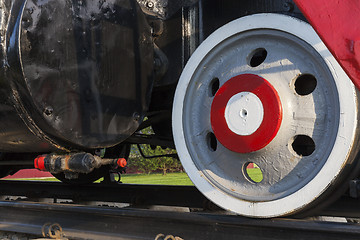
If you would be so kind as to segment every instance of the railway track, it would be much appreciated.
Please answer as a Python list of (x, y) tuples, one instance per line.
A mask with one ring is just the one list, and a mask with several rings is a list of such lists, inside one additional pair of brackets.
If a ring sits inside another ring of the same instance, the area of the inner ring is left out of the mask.
[[(0, 181), (0, 191), (4, 200), (0, 201), (0, 231), (14, 232), (61, 239), (187, 239), (237, 239), (241, 237), (248, 239), (360, 239), (360, 225), (353, 223), (313, 220), (319, 218), (295, 219), (284, 218), (278, 219), (253, 219), (236, 216), (225, 211), (221, 211), (209, 203), (194, 187), (186, 186), (133, 185), (123, 184), (94, 184), (83, 186), (70, 186), (55, 182)], [(360, 200), (344, 195), (339, 201), (315, 214), (315, 216), (333, 216), (355, 218), (360, 216)], [(186, 207), (187, 212), (177, 212), (179, 208), (169, 207), (158, 210), (150, 210), (150, 205), (160, 205)]]

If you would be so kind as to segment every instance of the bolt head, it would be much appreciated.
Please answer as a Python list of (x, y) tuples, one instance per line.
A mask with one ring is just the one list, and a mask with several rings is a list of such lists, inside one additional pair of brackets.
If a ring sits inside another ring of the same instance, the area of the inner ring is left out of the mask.
[(147, 7), (149, 8), (153, 8), (154, 7), (154, 3), (150, 1), (148, 2), (147, 3)]
[(294, 9), (294, 4), (290, 2), (285, 2), (283, 6), (284, 10), (288, 12), (292, 12)]
[(140, 119), (140, 114), (136, 112), (133, 114), (133, 118), (135, 121), (139, 121)]
[(45, 107), (43, 112), (44, 112), (45, 115), (50, 116), (53, 114), (53, 108), (49, 106), (48, 106), (46, 107)]

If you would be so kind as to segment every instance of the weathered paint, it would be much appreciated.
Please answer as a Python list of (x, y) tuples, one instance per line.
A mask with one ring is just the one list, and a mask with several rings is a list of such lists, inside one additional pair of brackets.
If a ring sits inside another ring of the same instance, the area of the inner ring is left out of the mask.
[(94, 3), (63, 1), (13, 1), (0, 1), (0, 30), (1, 34), (0, 60), (3, 64), (0, 70), (0, 100), (1, 110), (0, 123), (0, 152), (42, 152), (86, 150), (111, 147), (122, 142), (135, 132), (148, 110), (153, 83), (153, 71), (154, 53), (151, 29), (143, 13), (135, 0), (119, 0), (107, 2), (102, 4)]
[(355, 0), (341, 1), (313, 0), (295, 0), (297, 5), (323, 41), (351, 79), (358, 89), (360, 89), (360, 8), (359, 1)]

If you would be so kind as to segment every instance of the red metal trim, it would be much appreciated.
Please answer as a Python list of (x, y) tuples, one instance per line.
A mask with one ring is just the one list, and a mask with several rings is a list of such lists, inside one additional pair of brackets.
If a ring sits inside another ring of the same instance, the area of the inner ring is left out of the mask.
[(340, 0), (335, 1), (329, 0), (294, 0), (297, 5), (328, 48), (351, 79), (358, 89), (360, 89), (360, 5), (358, 0)]
[[(240, 153), (247, 153), (256, 151), (263, 148), (271, 142), (276, 135), (280, 127), (282, 119), (282, 106), (277, 92), (269, 82), (260, 76), (252, 74), (243, 74), (232, 78), (225, 83), (218, 91), (216, 94), (211, 107), (211, 124), (215, 135), (221, 144), (232, 151)], [(260, 126), (253, 134), (246, 136), (238, 135), (229, 129), (225, 117), (225, 109), (227, 104), (231, 97), (241, 92), (252, 92), (261, 100), (264, 110), (264, 117)]]
[(45, 156), (37, 156), (39, 157), (35, 158), (34, 163), (34, 167), (39, 170), (44, 171), (46, 171), (45, 164)]
[(124, 158), (119, 158), (117, 161), (117, 165), (122, 168), (126, 167), (127, 163), (126, 159)]

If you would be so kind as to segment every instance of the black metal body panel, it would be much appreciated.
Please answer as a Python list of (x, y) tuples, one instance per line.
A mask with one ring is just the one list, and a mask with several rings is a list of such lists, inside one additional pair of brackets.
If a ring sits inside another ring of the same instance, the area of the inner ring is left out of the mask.
[(1, 27), (2, 41), (2, 58), (4, 65), (1, 71), (1, 81), (0, 90), (3, 94), (0, 99), (0, 104), (10, 111), (3, 119), (0, 112), (3, 135), (15, 135), (7, 130), (18, 129), (18, 139), (24, 143), (11, 149), (5, 138), (0, 137), (0, 151), (51, 151), (56, 148), (62, 150), (104, 148), (118, 144), (135, 132), (142, 120), (148, 108), (153, 81), (153, 43), (150, 28), (140, 8), (135, 0), (122, 0), (89, 2), (85, 1), (64, 1), (50, 0), (46, 1), (30, 0), (1, 1), (7, 8), (1, 9), (3, 16), (10, 21)]
[[(17, 103), (18, 94), (13, 89), (14, 84), (10, 80), (14, 78), (15, 76), (13, 72), (9, 71), (10, 65), (9, 60), (7, 60), (13, 56), (8, 56), (8, 52), (13, 48), (15, 55), (16, 53), (15, 41), (16, 43), (15, 35), (11, 35), (11, 33), (17, 20), (11, 13), (20, 11), (23, 7), (23, 1), (10, 1), (2, 0), (0, 2), (1, 8), (0, 15), (1, 13), (0, 33), (1, 37), (0, 52), (1, 67), (0, 74), (0, 151), (8, 151), (12, 152), (21, 151), (25, 152), (54, 150), (54, 147), (43, 139), (35, 136), (29, 129), (22, 118), (26, 116), (19, 115)], [(13, 68), (19, 69), (19, 64), (14, 64)]]
[(234, 0), (221, 1), (217, 0), (202, 0), (203, 16), (203, 30), (205, 39), (213, 32), (220, 27), (224, 25), (229, 22), (239, 18), (245, 16), (258, 13), (276, 13), (289, 15), (298, 17), (305, 20), (300, 11), (296, 6), (292, 0), (240, 0), (242, 1)]

